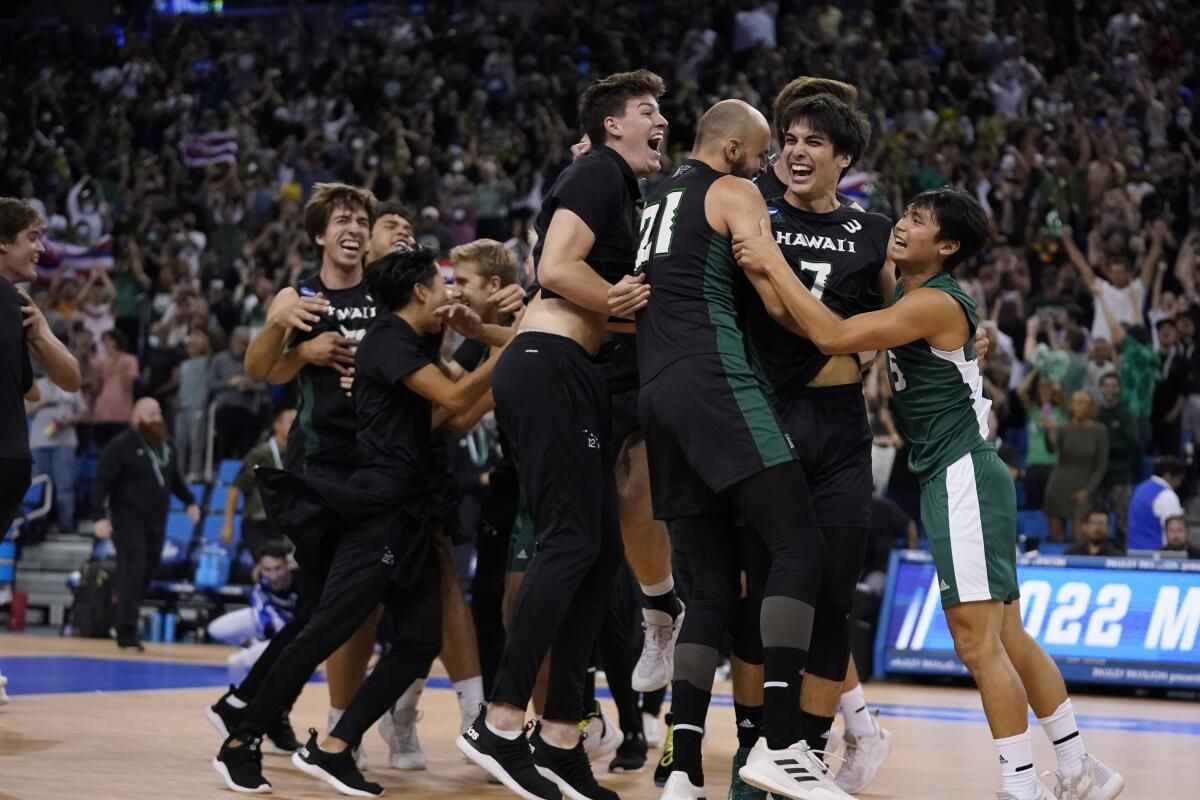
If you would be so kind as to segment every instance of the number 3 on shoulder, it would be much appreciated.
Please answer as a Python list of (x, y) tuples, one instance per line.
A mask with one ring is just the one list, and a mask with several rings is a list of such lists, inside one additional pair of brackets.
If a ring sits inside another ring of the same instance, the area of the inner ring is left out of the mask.
[(903, 391), (906, 387), (906, 379), (897, 362), (891, 350), (887, 350), (887, 354), (889, 369), (892, 376), (892, 387), (894, 391)]

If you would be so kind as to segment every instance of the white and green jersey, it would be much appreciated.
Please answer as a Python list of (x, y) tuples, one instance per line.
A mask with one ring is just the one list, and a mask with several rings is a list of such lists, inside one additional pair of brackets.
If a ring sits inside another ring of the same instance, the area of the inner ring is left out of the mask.
[[(986, 442), (991, 401), (984, 396), (982, 376), (977, 365), (973, 342), (979, 320), (974, 302), (949, 273), (940, 273), (919, 286), (944, 291), (958, 302), (968, 320), (968, 336), (962, 347), (952, 351), (938, 350), (922, 339), (891, 349), (887, 353), (890, 383), (893, 393), (891, 408), (899, 432), (912, 446), (909, 461), (912, 472), (923, 483)], [(904, 295), (904, 283), (902, 279), (896, 287), (896, 301)]]

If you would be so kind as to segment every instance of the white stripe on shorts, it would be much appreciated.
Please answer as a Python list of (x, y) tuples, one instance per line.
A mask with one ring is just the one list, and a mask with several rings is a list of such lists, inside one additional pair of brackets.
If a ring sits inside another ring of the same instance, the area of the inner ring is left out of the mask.
[(967, 602), (991, 599), (987, 568), (978, 492), (972, 454), (968, 453), (946, 469), (946, 484), (950, 543), (956, 587), (960, 602)]

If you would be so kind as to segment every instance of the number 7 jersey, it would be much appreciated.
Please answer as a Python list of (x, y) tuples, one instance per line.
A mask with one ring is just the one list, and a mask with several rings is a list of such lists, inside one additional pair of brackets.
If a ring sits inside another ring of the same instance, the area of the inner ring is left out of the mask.
[(725, 175), (698, 161), (687, 160), (654, 189), (642, 213), (635, 273), (644, 273), (652, 290), (649, 304), (637, 314), (637, 344), (640, 379), (643, 386), (675, 361), (698, 355), (733, 355), (744, 361), (746, 354), (741, 320), (738, 311), (750, 284), (733, 257), (731, 239), (716, 232), (708, 225), (704, 201), (710, 186)]

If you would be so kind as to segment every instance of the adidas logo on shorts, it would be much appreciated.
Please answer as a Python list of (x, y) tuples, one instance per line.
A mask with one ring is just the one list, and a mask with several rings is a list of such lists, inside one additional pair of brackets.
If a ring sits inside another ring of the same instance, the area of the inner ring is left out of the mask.
[(943, 592), (949, 591), (952, 587), (944, 580), (941, 580), (939, 586), (940, 591)]

